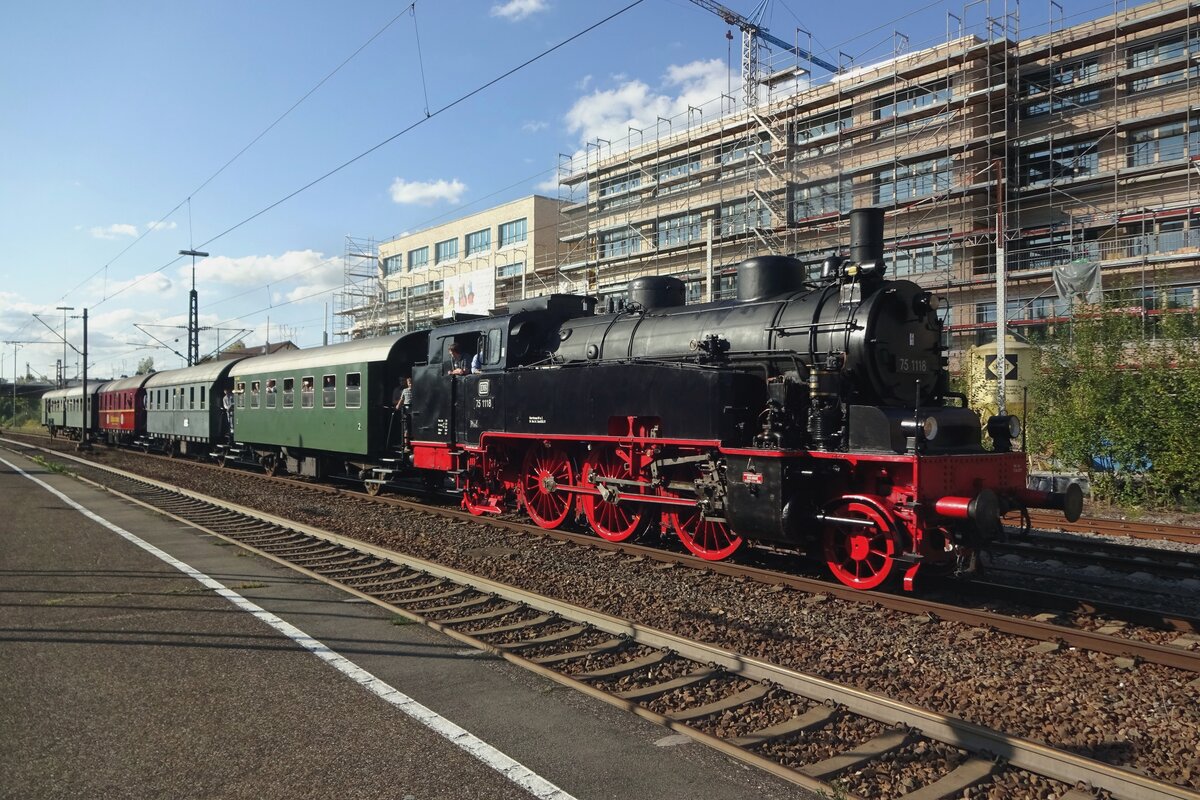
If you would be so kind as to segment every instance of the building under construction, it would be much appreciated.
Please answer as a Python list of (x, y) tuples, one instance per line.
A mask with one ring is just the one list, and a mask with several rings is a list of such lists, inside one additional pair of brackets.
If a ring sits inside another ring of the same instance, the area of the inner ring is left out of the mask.
[(562, 287), (602, 295), (622, 293), (628, 278), (666, 273), (686, 280), (690, 302), (733, 296), (734, 267), (741, 258), (768, 252), (794, 255), (815, 271), (830, 252), (847, 252), (849, 209), (875, 205), (886, 209), (890, 272), (936, 289), (951, 302), (947, 318), (952, 364), (965, 348), (995, 337), (998, 294), (1011, 331), (1036, 333), (1068, 315), (1071, 301), (1054, 288), (1053, 272), (1066, 265), (1098, 264), (1103, 289), (1137, 295), (1148, 316), (1200, 302), (1200, 4), (1175, 1), (1142, 4), (1084, 24), (1050, 23), (1049, 33), (1021, 39), (1015, 12), (983, 19), (976, 26), (952, 16), (946, 43), (872, 65), (798, 77), (796, 67), (774, 66), (751, 102), (726, 97), (648, 130), (630, 129), (625, 142), (594, 141), (580, 154), (559, 157), (564, 204), (557, 248)]

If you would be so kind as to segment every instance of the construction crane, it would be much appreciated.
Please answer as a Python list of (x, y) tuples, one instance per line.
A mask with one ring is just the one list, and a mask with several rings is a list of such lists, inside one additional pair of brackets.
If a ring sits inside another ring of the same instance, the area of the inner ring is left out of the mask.
[(728, 24), (737, 26), (742, 32), (742, 72), (744, 101), (747, 108), (755, 108), (758, 103), (759, 44), (761, 40), (789, 52), (810, 63), (834, 73), (839, 71), (838, 67), (814, 55), (795, 44), (790, 44), (769, 33), (761, 24), (769, 0), (762, 0), (749, 17), (744, 16), (721, 4), (710, 0), (690, 0), (695, 4), (718, 15)]

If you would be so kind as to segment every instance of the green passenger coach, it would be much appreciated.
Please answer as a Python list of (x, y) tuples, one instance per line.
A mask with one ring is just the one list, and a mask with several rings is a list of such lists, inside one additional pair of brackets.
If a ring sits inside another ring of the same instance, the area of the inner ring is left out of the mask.
[(234, 444), (221, 455), (239, 462), (260, 464), (268, 473), (285, 464), (289, 473), (316, 477), (360, 470), (389, 453), (388, 442), (399, 442), (400, 432), (391, 398), (411, 372), (414, 355), (424, 360), (428, 336), (427, 331), (403, 335), (358, 340), (336, 345), (249, 358), (239, 363), (231, 374), (234, 388)]

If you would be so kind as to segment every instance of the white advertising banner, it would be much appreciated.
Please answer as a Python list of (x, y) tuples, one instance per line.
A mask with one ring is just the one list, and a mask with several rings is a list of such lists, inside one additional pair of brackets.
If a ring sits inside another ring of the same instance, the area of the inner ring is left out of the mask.
[(454, 276), (448, 276), (444, 279), (443, 318), (450, 318), (454, 313), (487, 314), (494, 306), (495, 287), (494, 282), (494, 270), (490, 267)]

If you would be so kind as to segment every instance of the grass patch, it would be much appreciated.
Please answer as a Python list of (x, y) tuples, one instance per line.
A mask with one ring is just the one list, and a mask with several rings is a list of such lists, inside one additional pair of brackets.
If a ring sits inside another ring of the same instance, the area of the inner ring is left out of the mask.
[(391, 624), (397, 626), (404, 626), (416, 624), (415, 620), (413, 620), (407, 617), (396, 615), (391, 620)]
[(258, 589), (266, 587), (267, 583), (256, 581), (246, 582), (228, 587), (229, 588), (235, 590)]
[(71, 474), (67, 467), (56, 462), (47, 461), (44, 457), (39, 455), (31, 457), (33, 461), (49, 471), (60, 474), (69, 475)]

